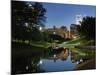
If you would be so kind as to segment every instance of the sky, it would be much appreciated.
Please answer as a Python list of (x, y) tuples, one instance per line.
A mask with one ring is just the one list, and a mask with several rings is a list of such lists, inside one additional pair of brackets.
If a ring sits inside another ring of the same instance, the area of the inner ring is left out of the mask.
[(70, 25), (73, 24), (77, 23), (76, 22), (76, 15), (87, 16), (94, 16), (95, 18), (96, 14), (96, 7), (95, 6), (83, 5), (77, 5), (67, 4), (63, 4), (49, 3), (43, 3), (44, 9), (45, 7), (47, 11), (45, 16), (47, 17), (45, 26), (47, 27), (45, 28), (52, 28), (54, 26), (58, 27), (58, 28), (62, 26), (66, 26), (69, 30), (70, 29)]

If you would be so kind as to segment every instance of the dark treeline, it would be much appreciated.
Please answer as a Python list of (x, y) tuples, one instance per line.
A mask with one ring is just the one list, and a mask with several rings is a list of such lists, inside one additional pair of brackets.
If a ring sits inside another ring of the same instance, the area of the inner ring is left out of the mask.
[(35, 40), (41, 40), (42, 38), (42, 33), (39, 29), (40, 27), (44, 27), (45, 26), (44, 24), (46, 20), (45, 14), (46, 12), (46, 10), (41, 3), (34, 2), (36, 3), (31, 2), (17, 1), (12, 1), (12, 8), (11, 6), (12, 10), (11, 12), (12, 14), (12, 39), (23, 40), (21, 41), (30, 40), (28, 41)]
[(81, 26), (78, 26), (78, 30), (80, 35), (81, 36), (88, 40), (95, 40), (96, 36), (95, 32), (96, 34), (96, 18), (95, 17), (91, 17), (87, 16), (88, 17), (84, 17), (81, 23)]

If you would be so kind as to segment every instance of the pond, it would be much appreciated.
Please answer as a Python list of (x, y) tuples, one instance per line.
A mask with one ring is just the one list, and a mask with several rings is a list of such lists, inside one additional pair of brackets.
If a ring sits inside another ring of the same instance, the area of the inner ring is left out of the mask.
[(51, 72), (66, 71), (70, 71), (77, 70), (76, 67), (81, 64), (88, 60), (92, 59), (95, 56), (91, 55), (93, 53), (94, 55), (94, 52), (90, 53), (87, 51), (85, 52), (84, 50), (83, 53), (80, 53), (76, 52), (73, 50), (68, 49), (60, 50), (56, 51), (58, 50), (53, 50), (47, 49), (49, 50), (43, 50), (40, 52), (37, 50), (33, 50), (33, 53), (28, 55), (21, 54), (21, 56), (17, 56), (13, 57), (12, 62), (12, 74), (16, 74), (31, 73), (36, 73)]

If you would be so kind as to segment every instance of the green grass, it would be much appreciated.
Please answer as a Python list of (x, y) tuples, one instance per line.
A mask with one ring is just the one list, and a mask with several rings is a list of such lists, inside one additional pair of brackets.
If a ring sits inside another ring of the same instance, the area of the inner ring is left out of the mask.
[(75, 44), (80, 42), (84, 39), (77, 38), (79, 39), (74, 39), (67, 42), (67, 44)]
[(27, 41), (17, 40), (13, 42), (17, 43), (21, 45), (25, 45), (26, 44), (27, 45), (34, 46), (38, 47), (47, 48), (51, 46), (51, 43), (43, 41), (33, 41), (31, 42)]
[(80, 38), (76, 38), (78, 39), (74, 39), (66, 42), (67, 43), (63, 46), (70, 48), (74, 48), (74, 46), (95, 46), (95, 40), (88, 40)]
[(64, 43), (65, 44), (62, 43), (64, 47), (70, 48), (74, 48), (74, 46), (80, 45), (82, 40), (83, 39), (73, 39), (75, 40), (71, 40)]
[(40, 47), (47, 48), (51, 46), (51, 43), (45, 42), (39, 41), (41, 42), (31, 42), (32, 47), (33, 46)]
[(86, 53), (79, 49), (75, 48), (74, 48), (69, 49), (73, 52), (74, 52), (82, 56), (85, 56), (86, 54)]
[(95, 45), (95, 40), (87, 40), (89, 41), (85, 40), (82, 42), (82, 45)]

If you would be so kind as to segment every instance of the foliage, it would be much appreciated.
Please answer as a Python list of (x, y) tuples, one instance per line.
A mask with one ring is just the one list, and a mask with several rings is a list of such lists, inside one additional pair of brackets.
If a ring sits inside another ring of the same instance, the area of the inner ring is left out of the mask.
[(60, 35), (54, 34), (50, 34), (50, 38), (52, 38), (54, 40), (59, 40), (63, 39)]
[(41, 31), (40, 33), (39, 28), (40, 26), (44, 27), (44, 25), (46, 18), (45, 16), (46, 10), (41, 3), (36, 3), (38, 2), (34, 3), (32, 2), (18, 1), (12, 1), (12, 38), (15, 39), (19, 39), (24, 41), (25, 40), (36, 40), (41, 39), (37, 37), (41, 37)]
[(86, 16), (88, 17), (84, 17), (82, 22), (81, 23), (80, 29), (79, 27), (78, 30), (81, 36), (85, 38), (86, 39), (91, 40), (91, 39), (95, 40), (95, 30), (96, 26), (95, 19), (96, 21), (95, 17), (90, 17)]
[(43, 40), (47, 42), (50, 42), (49, 34), (45, 31), (43, 33)]
[(65, 26), (64, 26), (59, 27), (63, 30), (67, 31), (67, 27)]

